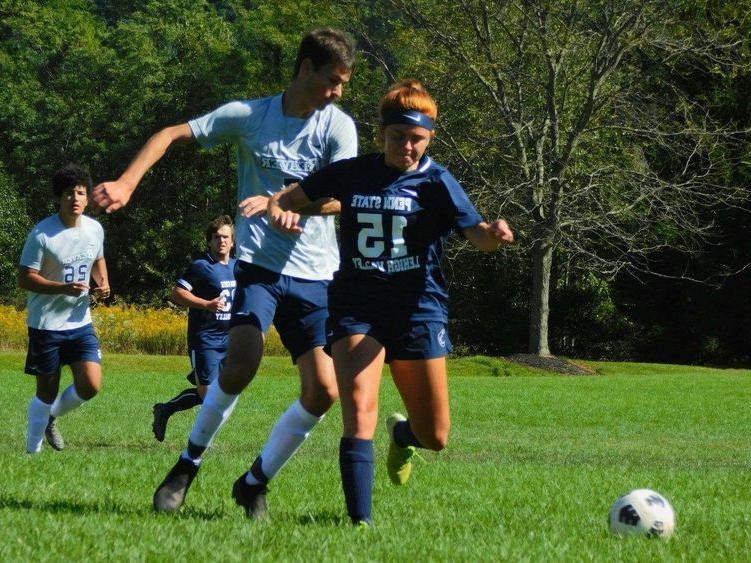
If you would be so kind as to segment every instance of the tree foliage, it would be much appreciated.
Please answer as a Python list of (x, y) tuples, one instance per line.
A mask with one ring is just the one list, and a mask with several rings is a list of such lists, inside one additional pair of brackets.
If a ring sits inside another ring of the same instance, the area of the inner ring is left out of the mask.
[(711, 76), (748, 70), (737, 34), (728, 34), (722, 17), (698, 30), (686, 26), (699, 3), (656, 3), (633, 0), (574, 2), (475, 0), (440, 2), (432, 0), (390, 0), (384, 13), (397, 31), (387, 45), (401, 72), (432, 78), (429, 85), (441, 100), (441, 134), (451, 168), (459, 171), (486, 212), (510, 214), (520, 239), (519, 251), (528, 256), (531, 275), (529, 351), (547, 355), (549, 302), (555, 256), (564, 260), (564, 277), (574, 267), (580, 277), (595, 272), (607, 280), (620, 273), (674, 275), (659, 268), (662, 250), (685, 256), (700, 249), (719, 233), (709, 214), (743, 204), (746, 194), (727, 174), (736, 163), (732, 150), (746, 135), (714, 114), (708, 104), (685, 84), (685, 69), (700, 69)]
[[(96, 182), (116, 178), (150, 135), (161, 128), (202, 114), (227, 101), (275, 94), (289, 81), (299, 38), (313, 26), (332, 25), (353, 31), (363, 54), (342, 103), (357, 121), (362, 150), (374, 149), (377, 99), (391, 81), (408, 76), (420, 78), (440, 102), (439, 132), (430, 154), (452, 170), (487, 217), (508, 216), (520, 240), (515, 249), (492, 255), (478, 255), (456, 238), (446, 264), (452, 284), (454, 338), (464, 350), (493, 352), (548, 351), (547, 318), (550, 311), (552, 350), (572, 355), (722, 361), (743, 358), (751, 325), (751, 311), (732, 304), (745, 299), (751, 279), (746, 211), (749, 175), (749, 2), (718, 4), (697, 0), (661, 3), (632, 0), (545, 1), (541, 0), (339, 0), (331, 3), (279, 0), (68, 0), (0, 1), (0, 184), (0, 218), (5, 223), (0, 249), (0, 295), (4, 301), (18, 300), (13, 275), (24, 236), (32, 224), (56, 209), (48, 184), (53, 171), (70, 160), (89, 166)], [(234, 213), (236, 185), (235, 154), (230, 146), (203, 151), (192, 144), (176, 146), (143, 180), (130, 207), (100, 219), (107, 230), (106, 247), (114, 289), (126, 302), (161, 303), (189, 258), (202, 247), (204, 223), (220, 213)], [(713, 285), (692, 283), (687, 278), (707, 280)]]

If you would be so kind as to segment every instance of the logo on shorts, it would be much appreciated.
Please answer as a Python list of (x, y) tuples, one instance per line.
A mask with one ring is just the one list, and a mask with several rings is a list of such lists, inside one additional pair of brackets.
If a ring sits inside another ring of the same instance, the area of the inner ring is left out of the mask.
[(97, 349), (97, 356), (100, 361), (102, 358), (102, 354), (100, 349)]
[(445, 328), (442, 328), (438, 334), (437, 336), (437, 340), (441, 347), (444, 348), (446, 347), (446, 332)]

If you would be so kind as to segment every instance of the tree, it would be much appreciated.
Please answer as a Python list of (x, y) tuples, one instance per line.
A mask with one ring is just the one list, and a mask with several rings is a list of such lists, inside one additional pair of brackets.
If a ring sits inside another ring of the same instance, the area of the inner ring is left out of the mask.
[[(151, 134), (166, 126), (186, 121), (228, 101), (270, 95), (284, 88), (290, 76), (299, 39), (310, 27), (330, 21), (330, 13), (311, 2), (268, 2), (169, 0), (133, 0), (126, 2), (63, 0), (56, 2), (0, 0), (0, 74), (8, 79), (0, 93), (0, 158), (12, 189), (23, 188), (27, 214), (34, 221), (54, 211), (56, 204), (50, 197), (48, 177), (65, 162), (74, 161), (89, 167), (96, 182), (117, 177)], [(195, 145), (176, 147), (144, 178), (132, 204), (118, 214), (99, 218), (107, 232), (106, 248), (114, 292), (131, 302), (160, 304), (191, 254), (202, 248), (204, 224), (218, 214), (235, 214), (236, 175), (234, 149), (226, 145), (204, 152)]]
[(20, 300), (21, 293), (16, 286), (16, 275), (20, 254), (31, 224), (25, 214), (19, 214), (19, 209), (23, 209), (24, 205), (15, 188), (0, 166), (0, 223), (3, 227), (0, 231), (0, 295), (9, 301)]
[(463, 175), (480, 206), (492, 214), (503, 208), (511, 217), (522, 242), (520, 250), (529, 252), (532, 276), (530, 302), (529, 351), (549, 355), (548, 328), (551, 270), (555, 254), (565, 256), (567, 267), (612, 277), (623, 270), (635, 273), (654, 271), (650, 258), (660, 247), (688, 253), (713, 231), (704, 211), (735, 205), (743, 196), (738, 188), (724, 183), (724, 143), (733, 140), (733, 132), (713, 121), (702, 104), (691, 98), (679, 78), (682, 69), (699, 65), (721, 72), (735, 66), (733, 43), (716, 32), (694, 36), (680, 15), (695, 4), (616, 0), (582, 2), (474, 0), (388, 0), (383, 16), (396, 30), (388, 46), (402, 73), (424, 76), (441, 103), (439, 138), (448, 150), (444, 153)]

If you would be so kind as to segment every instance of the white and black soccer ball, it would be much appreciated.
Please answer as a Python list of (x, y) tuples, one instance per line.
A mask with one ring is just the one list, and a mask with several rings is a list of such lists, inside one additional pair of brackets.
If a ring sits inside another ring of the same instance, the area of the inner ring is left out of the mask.
[(675, 517), (673, 509), (667, 499), (660, 494), (650, 489), (636, 489), (618, 498), (610, 509), (608, 520), (610, 531), (619, 535), (643, 535), (667, 539), (672, 535), (675, 525)]

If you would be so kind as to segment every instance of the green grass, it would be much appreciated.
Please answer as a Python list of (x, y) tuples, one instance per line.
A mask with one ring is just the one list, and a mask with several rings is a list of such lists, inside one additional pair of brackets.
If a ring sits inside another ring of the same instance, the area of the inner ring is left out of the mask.
[[(150, 432), (151, 405), (184, 388), (185, 357), (106, 356), (105, 388), (94, 401), (59, 421), (67, 450), (31, 456), (24, 453), (25, 414), (34, 380), (21, 374), (23, 353), (0, 353), (0, 377), (4, 383), (0, 424), (0, 560), (116, 560), (151, 561), (330, 560), (639, 561), (672, 560), (734, 561), (751, 560), (751, 371), (640, 364), (586, 363), (599, 375), (577, 377), (549, 375), (492, 358), (465, 358), (450, 361), (453, 424), (450, 448), (440, 453), (423, 452), (409, 484), (401, 489), (391, 486), (383, 468), (387, 441), (382, 430), (376, 437), (375, 529), (353, 530), (346, 522), (336, 460), (341, 417), (337, 406), (271, 486), (269, 522), (248, 522), (230, 498), (231, 483), (251, 463), (276, 418), (297, 395), (296, 373), (287, 358), (268, 358), (215, 443), (180, 515), (154, 515), (150, 509), (153, 490), (180, 454), (194, 415), (180, 412), (172, 419), (165, 443), (155, 443)], [(618, 495), (640, 486), (659, 490), (673, 503), (677, 516), (677, 533), (667, 542), (611, 537), (605, 523), (608, 508)], [(381, 412), (384, 416), (402, 405), (388, 377), (382, 385)]]

